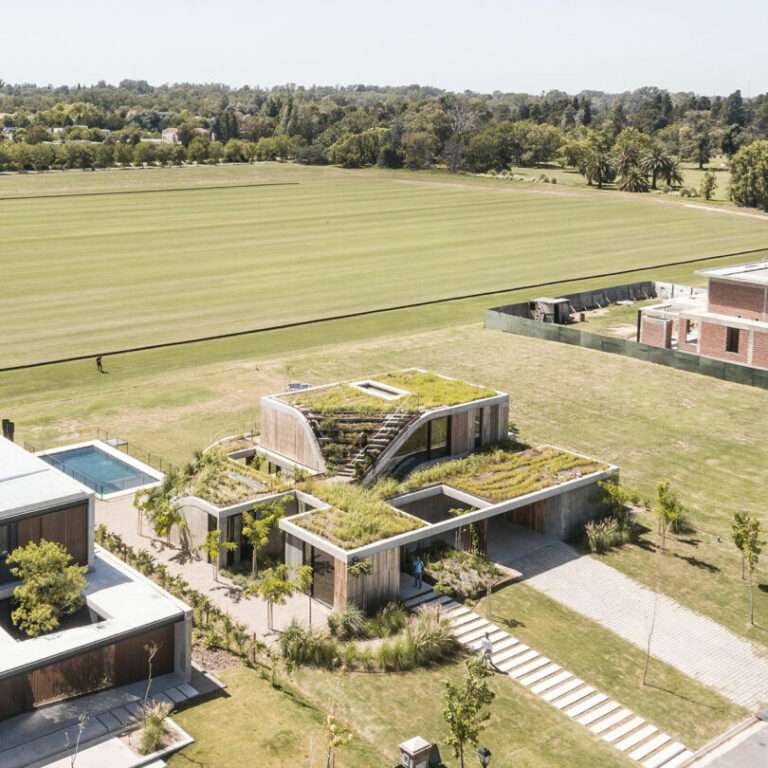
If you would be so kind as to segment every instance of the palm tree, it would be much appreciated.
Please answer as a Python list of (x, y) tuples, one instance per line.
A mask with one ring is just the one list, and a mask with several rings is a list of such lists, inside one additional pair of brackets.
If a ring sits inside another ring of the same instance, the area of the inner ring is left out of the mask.
[(598, 189), (602, 189), (603, 185), (612, 181), (615, 177), (615, 171), (612, 159), (607, 151), (600, 147), (593, 147), (585, 153), (583, 164), (583, 173), (587, 180), (588, 185), (597, 184)]
[(663, 147), (658, 143), (654, 143), (642, 158), (639, 166), (646, 176), (650, 176), (652, 189), (657, 189), (657, 180), (660, 178), (664, 179), (669, 186), (683, 184), (683, 178), (680, 171), (679, 162), (670, 155), (665, 152)]
[(636, 193), (637, 192), (647, 192), (649, 188), (648, 184), (648, 180), (644, 172), (637, 166), (629, 166), (621, 175), (618, 185), (619, 190)]

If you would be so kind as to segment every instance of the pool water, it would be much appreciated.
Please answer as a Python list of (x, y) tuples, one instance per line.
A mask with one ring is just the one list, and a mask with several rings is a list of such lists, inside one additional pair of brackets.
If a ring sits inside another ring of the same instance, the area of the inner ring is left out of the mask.
[(96, 446), (90, 445), (47, 454), (40, 456), (43, 460), (102, 495), (120, 492), (157, 482), (158, 478), (150, 475), (110, 454)]

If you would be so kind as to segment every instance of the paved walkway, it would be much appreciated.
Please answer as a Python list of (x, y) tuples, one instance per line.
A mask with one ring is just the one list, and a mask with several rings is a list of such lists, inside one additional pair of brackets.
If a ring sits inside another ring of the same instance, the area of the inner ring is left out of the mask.
[[(34, 766), (47, 766), (61, 760), (68, 765), (72, 761), (68, 758), (77, 739), (78, 719), (84, 714), (88, 716), (80, 741), (83, 751), (121, 734), (137, 724), (144, 717), (141, 706), (146, 692), (146, 681), (136, 683), (45, 706), (3, 721), (0, 725), (0, 768), (30, 768)], [(201, 695), (199, 689), (211, 690), (211, 682), (197, 673), (192, 680), (199, 688), (187, 683), (172, 673), (153, 679), (150, 694), (151, 701), (167, 704), (171, 709)], [(112, 751), (125, 757), (130, 754), (117, 743)], [(130, 765), (136, 762), (135, 755), (132, 762), (101, 763), (101, 765)]]
[(733, 702), (752, 710), (768, 702), (768, 656), (762, 654), (749, 642), (735, 635), (717, 623), (682, 606), (666, 596), (654, 597), (654, 592), (597, 559), (579, 553), (567, 544), (508, 524), (508, 534), (500, 530), (492, 552), (493, 558), (520, 571), (526, 583), (571, 609), (594, 620), (644, 650), (656, 599), (656, 620), (651, 649), (652, 655), (669, 664), (685, 674), (715, 689)]
[[(145, 522), (141, 536), (137, 530), (137, 514), (133, 504), (133, 496), (129, 495), (110, 501), (96, 501), (96, 525), (103, 524), (111, 531), (120, 535), (125, 542), (137, 549), (144, 549), (152, 553), (156, 559), (166, 565), (171, 573), (183, 577), (192, 588), (206, 595), (213, 603), (262, 639), (271, 642), (276, 638), (276, 634), (268, 630), (267, 615), (267, 604), (258, 597), (242, 598), (241, 590), (220, 574), (218, 581), (214, 580), (213, 567), (202, 559), (180, 560), (180, 550), (154, 537), (150, 525)], [(306, 626), (309, 622), (309, 598), (304, 594), (296, 594), (288, 599), (285, 605), (274, 605), (274, 620), (276, 629), (285, 629), (294, 619)], [(313, 599), (311, 604), (312, 626), (320, 628), (327, 626), (328, 608)]]
[(406, 601), (406, 606), (417, 611), (426, 606), (439, 606), (441, 611), (446, 613), (454, 628), (454, 633), (460, 642), (471, 650), (478, 651), (483, 637), (488, 633), (493, 649), (492, 660), (497, 669), (577, 723), (587, 728), (594, 737), (607, 743), (645, 768), (681, 768), (692, 756), (692, 752), (630, 710), (561, 667), (557, 662), (547, 658), (479, 615), (448, 597), (440, 596), (430, 590)]

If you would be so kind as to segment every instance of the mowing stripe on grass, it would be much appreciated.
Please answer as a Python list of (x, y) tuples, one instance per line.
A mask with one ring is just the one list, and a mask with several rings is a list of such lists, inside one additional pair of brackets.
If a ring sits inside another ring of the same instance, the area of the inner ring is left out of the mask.
[(104, 357), (134, 353), (227, 339), (358, 318), (497, 295), (525, 290), (538, 289), (567, 283), (622, 276), (653, 269), (657, 270), (765, 252), (768, 247), (752, 249), (711, 256), (636, 267), (630, 269), (586, 275), (566, 277), (549, 281), (427, 300), (416, 302), (353, 312), (244, 330), (119, 349), (95, 352), (82, 355), (33, 362), (4, 367), (0, 367), (0, 373), (74, 362)]
[(0, 201), (41, 200), (66, 198), (96, 197), (122, 195), (144, 195), (160, 193), (203, 191), (283, 186), (298, 186), (302, 182), (262, 182), (264, 183), (211, 185), (191, 187), (173, 187), (158, 189), (117, 190), (98, 192), (82, 192), (16, 196), (0, 196)]

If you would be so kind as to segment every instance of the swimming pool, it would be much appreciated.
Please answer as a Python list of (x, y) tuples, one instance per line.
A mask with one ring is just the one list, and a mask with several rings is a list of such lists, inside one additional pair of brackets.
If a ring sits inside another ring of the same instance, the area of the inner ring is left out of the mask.
[(128, 492), (160, 481), (163, 475), (124, 453), (100, 441), (88, 443), (39, 453), (40, 458), (56, 468), (94, 490), (100, 496), (105, 497)]

